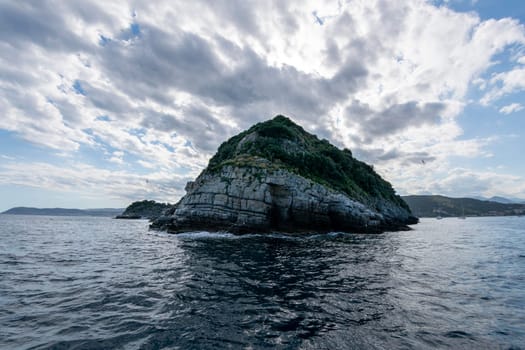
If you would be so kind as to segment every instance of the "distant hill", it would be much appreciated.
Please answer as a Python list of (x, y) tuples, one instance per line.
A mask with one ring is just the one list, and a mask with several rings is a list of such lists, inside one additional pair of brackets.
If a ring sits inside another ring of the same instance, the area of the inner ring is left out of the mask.
[(437, 195), (413, 195), (402, 197), (408, 204), (415, 215), (419, 217), (434, 217), (438, 216), (447, 217), (454, 217), (463, 215), (468, 216), (498, 216), (521, 215), (525, 215), (525, 204), (511, 203), (502, 203), (494, 201), (488, 201), (469, 198), (453, 198)]
[(167, 203), (159, 203), (152, 200), (135, 201), (127, 207), (122, 214), (116, 216), (117, 219), (154, 219), (160, 216), (166, 209), (171, 208), (171, 205)]
[(494, 196), (489, 198), (478, 196), (477, 196), (472, 197), (472, 198), (484, 201), (488, 201), (501, 203), (508, 204), (514, 203), (515, 204), (525, 204), (525, 199), (524, 199), (509, 197)]
[(14, 207), (0, 214), (23, 215), (35, 215), (58, 216), (85, 216), (108, 217), (112, 217), (122, 212), (123, 208), (111, 208), (89, 209), (78, 209), (56, 208), (44, 208), (22, 207)]
[(498, 196), (494, 196), (490, 198), (489, 197), (488, 201), (501, 203), (506, 204), (516, 203), (516, 202), (510, 199)]

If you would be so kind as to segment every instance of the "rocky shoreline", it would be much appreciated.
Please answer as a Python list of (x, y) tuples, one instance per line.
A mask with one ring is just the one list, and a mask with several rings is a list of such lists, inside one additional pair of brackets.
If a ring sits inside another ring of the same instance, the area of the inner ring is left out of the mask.
[[(378, 209), (373, 209), (343, 194), (283, 169), (269, 170), (263, 168), (226, 166), (217, 174), (204, 173), (193, 182), (189, 182), (186, 187), (187, 194), (170, 210), (152, 222), (151, 228), (163, 230), (174, 233), (199, 230), (239, 233), (276, 231), (283, 232), (319, 232), (338, 231), (372, 233), (382, 232), (386, 230), (399, 230), (408, 229), (408, 225), (418, 223), (417, 219), (406, 210), (383, 200), (374, 203)], [(261, 165), (269, 162), (261, 159)]]

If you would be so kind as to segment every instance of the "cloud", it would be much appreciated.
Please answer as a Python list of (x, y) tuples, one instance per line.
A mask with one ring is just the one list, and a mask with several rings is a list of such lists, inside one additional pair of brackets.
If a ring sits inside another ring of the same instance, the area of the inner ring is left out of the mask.
[(109, 161), (120, 165), (124, 164), (123, 155), (124, 157), (124, 152), (122, 151), (114, 151), (109, 159)]
[(412, 101), (404, 103), (391, 105), (380, 111), (375, 111), (366, 104), (354, 100), (346, 109), (345, 114), (345, 119), (347, 123), (357, 125), (360, 130), (364, 140), (375, 137), (394, 134), (399, 131), (409, 127), (417, 127), (426, 124), (435, 124), (439, 122), (441, 113), (445, 110), (446, 106), (444, 103), (438, 102), (421, 103), (416, 101)]
[(439, 194), (452, 197), (469, 196), (483, 196), (490, 197), (496, 195), (521, 198), (525, 198), (525, 183), (522, 176), (501, 173), (498, 169), (478, 171), (465, 167), (454, 167), (449, 162), (434, 161), (421, 164), (414, 163), (406, 166), (404, 170), (396, 174), (397, 168), (374, 167), (384, 176), (389, 180), (396, 179), (396, 188), (397, 192), (403, 195), (414, 194)]
[(353, 154), (362, 159), (368, 159), (372, 160), (372, 163), (381, 165), (389, 162), (395, 160), (403, 167), (414, 165), (420, 166), (437, 160), (437, 157), (433, 156), (427, 152), (407, 152), (397, 149), (385, 149), (381, 148), (375, 149), (362, 149), (358, 148), (353, 150)]
[(64, 51), (68, 52), (86, 49), (86, 44), (84, 40), (71, 30), (61, 30), (70, 27), (66, 17), (61, 14), (51, 3), (44, 1), (25, 4), (4, 1), (1, 5), (0, 18), (0, 40), (18, 47), (23, 47), (25, 43), (29, 42), (54, 51)]
[[(314, 11), (327, 20), (323, 29), (319, 31), (311, 21), (311, 11), (295, 6), (274, 5), (264, 9), (242, 3), (218, 2), (212, 7), (200, 2), (186, 6), (161, 4), (157, 7), (140, 6), (134, 10), (136, 17), (126, 5), (118, 3), (108, 10), (94, 3), (64, 6), (63, 10), (81, 23), (85, 36), (78, 35), (79, 30), (63, 16), (54, 23), (45, 22), (39, 28), (41, 36), (32, 37), (17, 29), (37, 11), (45, 16), (53, 10), (44, 4), (27, 9), (13, 5), (5, 9), (17, 19), (8, 23), (13, 33), (8, 42), (30, 42), (57, 53), (56, 48), (47, 44), (45, 38), (54, 37), (76, 55), (65, 57), (72, 69), (59, 86), (81, 84), (85, 96), (73, 96), (74, 89), (68, 88), (66, 96), (55, 96), (54, 106), (65, 121), (77, 121), (90, 113), (106, 115), (126, 123), (161, 126), (173, 132), (174, 121), (186, 118), (187, 106), (206, 105), (209, 113), (219, 119), (230, 119), (224, 134), (229, 134), (278, 113), (291, 114), (296, 120), (312, 124), (330, 123), (334, 107), (342, 107), (361, 95), (369, 95), (374, 82), (383, 81), (381, 104), (368, 96), (359, 98), (377, 112), (376, 116), (360, 120), (363, 130), (373, 136), (385, 135), (405, 128), (439, 121), (440, 95), (452, 89), (461, 94), (472, 76), (489, 65), (491, 56), (512, 40), (518, 40), (511, 21), (482, 21), (471, 15), (462, 15), (417, 1), (408, 1), (401, 5), (375, 4), (343, 7), (331, 5)], [(491, 49), (468, 62), (469, 69), (459, 69), (465, 76), (458, 80), (457, 72), (444, 74), (449, 67), (450, 60), (468, 53), (460, 47), (467, 45), (484, 48), (490, 43)], [(181, 133), (188, 137), (194, 146), (209, 152), (221, 142), (212, 138), (200, 138), (186, 126)], [(194, 18), (191, 24), (182, 14), (198, 9), (205, 21), (218, 24), (212, 33), (202, 30), (202, 22)], [(452, 46), (452, 55), (448, 58), (438, 54), (427, 60), (428, 53), (447, 51), (438, 45)], [(180, 22), (168, 22), (161, 9), (169, 8), (167, 16), (178, 13)], [(450, 22), (446, 37), (435, 32), (444, 22)], [(276, 42), (284, 34), (291, 36), (287, 48)], [(326, 53), (330, 66), (322, 59), (314, 63), (320, 49)], [(399, 74), (408, 78), (396, 88), (388, 84), (398, 81)], [(512, 34), (493, 38), (496, 28)], [(286, 19), (287, 26), (276, 25), (274, 17)], [(140, 28), (140, 36), (129, 35), (131, 28)], [(424, 32), (416, 28), (429, 20), (430, 24)], [(72, 134), (71, 141), (77, 144), (78, 137)], [(398, 57), (388, 62), (383, 61), (388, 57)], [(292, 57), (302, 52), (303, 58)], [(71, 41), (82, 45), (66, 45)], [(451, 42), (451, 36), (461, 38)], [(100, 45), (100, 37), (104, 37), (104, 44)], [(417, 49), (422, 42), (424, 51)], [(58, 70), (52, 63), (51, 70)]]
[(524, 109), (524, 106), (519, 103), (513, 103), (502, 107), (499, 111), (500, 113), (507, 114), (507, 115), (521, 110)]
[[(0, 2), (0, 127), (31, 143), (75, 157), (85, 150), (100, 152), (100, 157), (129, 171), (135, 166), (148, 170), (190, 176), (197, 174), (222, 141), (255, 123), (279, 114), (288, 115), (307, 129), (343, 147), (353, 148), (368, 161), (377, 161), (387, 170), (397, 166), (419, 169), (422, 163), (439, 163), (451, 156), (463, 157), (484, 156), (487, 142), (479, 139), (459, 140), (463, 132), (456, 120), (466, 106), (469, 89), (485, 86), (482, 103), (489, 104), (504, 96), (523, 89), (521, 66), (487, 75), (495, 65), (496, 56), (512, 45), (525, 44), (524, 26), (512, 18), (482, 21), (475, 13), (458, 13), (422, 0), (407, 0), (400, 2), (354, 0), (347, 3), (329, 1), (322, 4), (311, 1), (270, 2), (214, 1), (135, 3), (114, 0), (109, 4), (92, 0), (79, 2)], [(12, 166), (3, 173), (3, 181), (18, 174)], [(74, 172), (72, 177), (80, 181), (99, 183), (97, 178), (81, 178)], [(99, 164), (87, 169), (98, 174), (108, 170)], [(388, 176), (400, 181), (409, 181), (391, 171)], [(19, 168), (28, 171), (29, 163)]]
[(506, 95), (516, 92), (525, 90), (525, 68), (519, 67), (509, 71), (496, 74), (490, 79), (491, 89), (485, 94), (481, 100), (481, 104), (487, 105), (496, 100)]
[(519, 197), (525, 196), (525, 188), (522, 177), (516, 176), (504, 175), (492, 172), (474, 172), (468, 169), (462, 168), (456, 168), (451, 170), (447, 176), (439, 182), (435, 181), (428, 186), (431, 193), (440, 193), (451, 196), (456, 196), (460, 193), (470, 196), (480, 195), (489, 197), (497, 195), (511, 196), (515, 194)]
[(121, 170), (117, 171), (104, 170), (85, 164), (73, 162), (64, 167), (40, 162), (11, 162), (0, 166), (0, 184), (18, 185), (70, 192), (77, 192), (87, 195), (95, 193), (101, 197), (131, 201), (147, 198), (163, 201), (171, 201), (183, 194), (184, 185), (190, 178), (167, 172), (158, 171), (145, 175), (141, 175)]

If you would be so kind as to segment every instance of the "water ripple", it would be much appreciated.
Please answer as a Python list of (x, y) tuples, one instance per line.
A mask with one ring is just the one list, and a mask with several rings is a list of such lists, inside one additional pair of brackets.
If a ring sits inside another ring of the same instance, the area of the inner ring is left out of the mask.
[(122, 221), (94, 218), (23, 217), (2, 215), (0, 223), (0, 348), (33, 349), (98, 349), (115, 348), (138, 349), (296, 348), (315, 349), (355, 348), (379, 349), (388, 348), (525, 348), (525, 259), (525, 223), (523, 218), (495, 218), (458, 220), (423, 220), (414, 231), (369, 235), (336, 233), (298, 237), (279, 234), (238, 236), (226, 233), (199, 232), (177, 235), (148, 231), (146, 221)]

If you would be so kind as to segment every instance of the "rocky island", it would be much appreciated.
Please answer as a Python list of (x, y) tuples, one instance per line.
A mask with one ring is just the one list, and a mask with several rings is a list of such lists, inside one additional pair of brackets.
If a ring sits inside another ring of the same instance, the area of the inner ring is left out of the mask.
[(383, 180), (370, 166), (354, 158), (348, 149), (341, 150), (309, 133), (289, 119), (283, 116), (279, 116), (258, 124), (224, 142), (210, 161), (208, 165), (196, 179), (186, 185), (186, 195), (163, 215), (152, 222), (151, 228), (165, 230), (174, 233), (199, 230), (216, 231), (226, 231), (236, 233), (265, 232), (288, 232), (292, 233), (337, 231), (378, 233), (387, 230), (407, 229), (408, 225), (417, 223), (418, 219), (413, 216), (408, 206), (387, 181)]
[(143, 200), (134, 202), (127, 207), (121, 214), (114, 217), (117, 219), (147, 219), (152, 220), (162, 215), (164, 211), (171, 207), (171, 205), (166, 203), (159, 203), (155, 201), (151, 200)]

